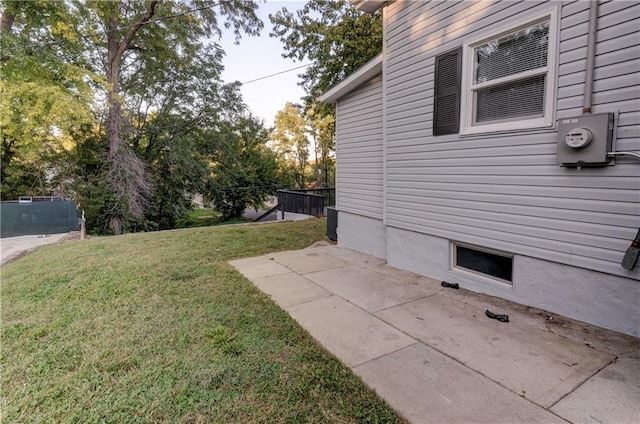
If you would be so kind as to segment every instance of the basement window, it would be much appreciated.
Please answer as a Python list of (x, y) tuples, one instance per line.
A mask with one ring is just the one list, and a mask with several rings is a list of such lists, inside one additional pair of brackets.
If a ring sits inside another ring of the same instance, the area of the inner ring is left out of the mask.
[(453, 256), (453, 264), (454, 268), (462, 269), (493, 278), (511, 284), (513, 280), (513, 256), (508, 254), (488, 249), (454, 243)]

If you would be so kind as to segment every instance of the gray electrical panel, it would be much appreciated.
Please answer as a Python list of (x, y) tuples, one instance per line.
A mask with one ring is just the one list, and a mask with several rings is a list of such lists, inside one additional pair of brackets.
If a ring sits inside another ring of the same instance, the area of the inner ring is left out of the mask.
[(601, 113), (603, 114), (584, 115), (571, 118), (564, 118), (558, 121), (557, 163), (563, 166), (600, 166), (609, 164), (611, 159), (608, 155), (612, 147), (614, 120), (613, 113)]

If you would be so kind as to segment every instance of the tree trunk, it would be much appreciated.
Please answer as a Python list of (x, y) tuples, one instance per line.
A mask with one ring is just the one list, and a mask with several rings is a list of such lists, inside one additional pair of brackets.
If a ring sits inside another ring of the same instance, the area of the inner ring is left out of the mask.
[[(121, 41), (118, 40), (118, 25), (117, 16), (108, 17), (107, 28), (107, 46), (108, 58), (106, 71), (107, 75), (107, 101), (108, 111), (107, 128), (109, 171), (108, 183), (112, 192), (116, 197), (115, 202), (121, 206), (126, 205), (126, 209), (131, 209), (131, 205), (142, 204), (141, 196), (143, 196), (142, 190), (132, 189), (128, 186), (132, 184), (124, 174), (131, 174), (131, 177), (140, 177), (140, 164), (130, 158), (125, 158), (121, 151), (121, 145), (122, 108), (120, 96), (120, 70), (121, 62), (124, 52), (130, 47), (134, 37), (138, 30), (153, 17), (158, 0), (152, 0), (145, 13), (134, 25), (130, 27)], [(110, 228), (115, 235), (121, 234), (123, 215), (122, 208), (116, 207), (109, 221)], [(133, 185), (137, 188), (146, 186), (146, 181), (134, 181)], [(126, 195), (133, 197), (126, 202), (122, 197)], [(127, 169), (132, 167), (137, 169)]]
[(325, 151), (323, 150), (321, 157), (323, 174), (324, 183), (324, 187), (329, 187), (328, 164), (327, 166), (327, 155)]
[[(115, 167), (117, 166), (121, 135), (121, 105), (119, 97), (119, 86), (120, 58), (118, 54), (119, 41), (116, 39), (117, 35), (116, 29), (118, 25), (115, 19), (111, 18), (108, 25), (107, 40), (108, 57), (107, 66), (107, 97), (108, 113), (107, 126), (108, 148), (108, 158), (110, 170), (109, 187), (116, 196), (121, 192), (121, 187), (119, 187), (119, 181), (114, 175)], [(111, 231), (116, 235), (121, 234), (122, 230), (121, 222), (122, 218), (119, 213), (115, 213), (110, 219), (109, 223)]]
[[(10, 33), (12, 29), (15, 19), (15, 12), (10, 10), (9, 9), (9, 5), (5, 4), (5, 7), (2, 13), (0, 20), (0, 34), (5, 33)], [(0, 58), (0, 63), (8, 61), (10, 58), (10, 54), (3, 54)], [(17, 7), (17, 3), (14, 3), (14, 7)]]
[[(15, 18), (15, 12), (9, 9), (8, 4), (6, 4), (1, 17), (0, 22), (0, 31), (5, 32), (11, 32)], [(18, 8), (20, 2), (14, 2), (14, 8)]]
[(320, 182), (319, 177), (319, 171), (320, 171), (319, 167), (318, 156), (318, 149), (317, 136), (315, 130), (314, 130), (312, 134), (313, 141), (314, 145), (315, 163), (314, 174), (316, 186), (317, 189), (318, 187)]

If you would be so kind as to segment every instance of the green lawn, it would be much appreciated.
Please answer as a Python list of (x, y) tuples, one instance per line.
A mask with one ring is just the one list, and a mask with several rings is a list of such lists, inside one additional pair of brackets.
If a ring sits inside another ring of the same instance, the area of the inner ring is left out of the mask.
[(249, 219), (242, 217), (230, 219), (226, 221), (222, 221), (220, 213), (214, 210), (208, 209), (193, 209), (183, 218), (178, 221), (178, 228), (187, 228), (207, 226), (226, 225), (230, 224), (245, 223), (249, 222)]
[(398, 422), (399, 417), (340, 362), (325, 351), (283, 311), (225, 262), (233, 258), (248, 257), (274, 251), (304, 248), (323, 237), (325, 220), (247, 226), (211, 227), (100, 238), (45, 247), (2, 268), (1, 294), (2, 338), (1, 350), (2, 422), (116, 422), (202, 422), (221, 423), (278, 422), (323, 423)]

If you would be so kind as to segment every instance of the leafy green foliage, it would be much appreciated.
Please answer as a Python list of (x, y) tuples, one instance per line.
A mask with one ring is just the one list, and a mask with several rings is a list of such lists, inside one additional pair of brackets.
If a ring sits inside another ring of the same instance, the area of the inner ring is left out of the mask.
[[(212, 0), (121, 2), (89, 1), (6, 1), (2, 2), (2, 33), (0, 118), (2, 190), (3, 199), (26, 194), (62, 194), (72, 196), (86, 212), (90, 231), (112, 233), (172, 228), (190, 211), (193, 194), (203, 193), (213, 185), (224, 187), (244, 186), (250, 180), (265, 177), (268, 185), (273, 160), (267, 152), (260, 153), (266, 164), (260, 176), (226, 173), (223, 182), (212, 182), (212, 164), (229, 160), (216, 149), (241, 150), (229, 144), (250, 137), (245, 129), (243, 137), (228, 137), (221, 128), (237, 125), (245, 110), (237, 85), (224, 83), (221, 78), (223, 52), (215, 41), (225, 27), (239, 42), (241, 35), (257, 35), (263, 24), (256, 17), (257, 2), (236, 0), (220, 2)], [(260, 203), (264, 194), (251, 193), (245, 202)], [(264, 128), (252, 125), (253, 138), (263, 138)], [(224, 204), (240, 205), (239, 199)]]
[[(301, 76), (303, 86), (307, 94), (304, 105), (308, 108), (318, 96), (336, 84), (382, 51), (382, 17), (381, 12), (370, 14), (359, 12), (346, 0), (308, 0), (304, 7), (294, 14), (285, 7), (274, 15), (268, 16), (274, 26), (270, 36), (280, 38), (285, 50), (284, 56), (298, 61), (309, 60), (313, 62)], [(322, 116), (332, 112), (331, 108), (321, 112)]]
[(306, 169), (308, 164), (309, 154), (309, 141), (307, 137), (307, 123), (299, 107), (289, 102), (288, 101), (283, 109), (277, 112), (275, 118), (275, 127), (271, 135), (274, 151), (283, 158), (289, 169), (295, 183), (298, 188), (306, 188)]
[(312, 138), (314, 143), (315, 159), (316, 164), (315, 177), (317, 185), (327, 187), (331, 187), (335, 186), (335, 161), (331, 154), (335, 149), (335, 115), (330, 113), (323, 115), (321, 106), (317, 103), (313, 103), (305, 112), (305, 116), (307, 123), (308, 133)]
[(346, 0), (308, 0), (304, 7), (293, 13), (284, 8), (269, 17), (274, 26), (270, 36), (279, 38), (285, 49), (283, 56), (299, 61), (308, 60), (313, 63), (300, 75), (301, 83), (307, 95), (304, 100), (304, 117), (307, 130), (315, 145), (317, 168), (315, 174), (316, 183), (325, 186), (334, 185), (335, 165), (331, 153), (335, 147), (335, 109), (333, 105), (321, 104), (316, 100), (320, 95), (335, 85), (382, 51), (382, 12), (371, 14), (359, 12)]
[[(232, 28), (237, 39), (242, 31), (257, 35), (262, 25), (255, 15), (256, 3), (237, 0), (221, 2), (207, 1), (162, 2), (152, 0), (144, 3), (117, 3), (95, 2), (88, 3), (98, 19), (92, 20), (105, 29), (107, 38), (106, 51), (101, 52), (106, 61), (106, 80), (105, 93), (107, 110), (106, 131), (108, 142), (108, 162), (107, 185), (114, 196), (114, 202), (107, 208), (110, 229), (117, 235), (129, 227), (133, 219), (141, 218), (150, 204), (149, 197), (152, 187), (142, 159), (135, 155), (131, 155), (126, 147), (131, 141), (126, 125), (127, 119), (123, 106), (130, 96), (140, 98), (138, 110), (142, 104), (148, 110), (153, 107), (157, 96), (162, 102), (169, 101), (172, 114), (193, 108), (202, 109), (202, 103), (211, 100), (205, 95), (200, 97), (198, 89), (186, 91), (180, 83), (181, 71), (186, 69), (200, 57), (208, 59), (209, 69), (214, 71), (214, 81), (218, 76), (220, 51), (217, 46), (205, 41), (213, 34), (220, 34), (219, 24)], [(166, 84), (157, 85), (156, 81), (166, 81), (166, 72), (177, 69), (178, 75), (172, 74), (169, 81), (179, 87), (177, 91), (167, 90)], [(195, 81), (188, 76), (183, 80), (191, 84)]]
[(237, 118), (236, 122), (226, 123), (216, 135), (215, 149), (213, 155), (212, 178), (207, 193), (207, 197), (222, 214), (222, 220), (240, 217), (248, 206), (260, 207), (267, 199), (269, 195), (273, 195), (280, 184), (276, 155), (265, 146), (270, 136), (260, 121), (251, 116)]
[(24, 1), (4, 1), (0, 34), (0, 159), (0, 176), (2, 183), (2, 200), (28, 194), (44, 194), (55, 189), (49, 178), (50, 171), (57, 166), (59, 157), (74, 146), (74, 135), (94, 119), (91, 109), (91, 89), (88, 80), (91, 73), (84, 68), (84, 61), (75, 44), (74, 27), (75, 21), (66, 2)]

